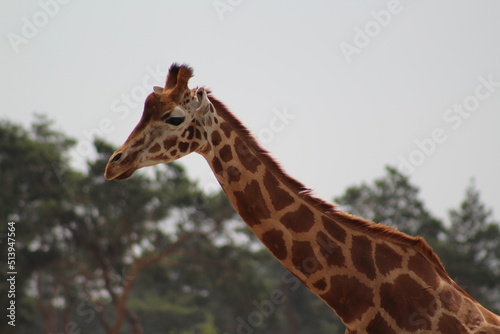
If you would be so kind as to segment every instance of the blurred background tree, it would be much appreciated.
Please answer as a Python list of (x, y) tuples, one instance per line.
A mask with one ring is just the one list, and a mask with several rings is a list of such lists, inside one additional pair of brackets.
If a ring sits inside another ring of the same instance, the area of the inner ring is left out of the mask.
[[(36, 116), (30, 129), (6, 121), (0, 122), (0, 216), (1, 222), (16, 221), (16, 333), (200, 333), (204, 334), (221, 333), (345, 333), (342, 324), (326, 305), (308, 290), (270, 255), (235, 213), (222, 192), (208, 195), (202, 192), (196, 183), (188, 179), (182, 165), (171, 163), (142, 170), (125, 182), (105, 181), (102, 175), (106, 162), (113, 150), (112, 146), (101, 139), (94, 140), (95, 153), (84, 170), (78, 170), (70, 165), (70, 151), (77, 143), (55, 128), (54, 124), (44, 116)], [(336, 201), (346, 210), (373, 221), (390, 225), (410, 234), (424, 236), (439, 254), (452, 277), (482, 303), (498, 312), (500, 299), (498, 292), (500, 253), (500, 230), (491, 213), (480, 200), (479, 192), (472, 182), (460, 207), (450, 211), (450, 223), (446, 225), (431, 214), (408, 177), (388, 166), (385, 175), (370, 184), (349, 187)], [(0, 307), (7, 307), (5, 285), (0, 285)], [(13, 328), (2, 321), (0, 333), (13, 333)], [(3, 248), (8, 225), (1, 223), (0, 230)]]
[(451, 224), (447, 234), (448, 247), (442, 251), (443, 261), (446, 261), (446, 267), (451, 277), (461, 286), (485, 306), (499, 313), (500, 309), (500, 224), (493, 219), (491, 210), (486, 208), (485, 204), (481, 202), (480, 193), (472, 180), (465, 192), (465, 197), (458, 209), (450, 210), (449, 215)]
[(373, 181), (373, 185), (362, 184), (359, 186), (351, 186), (345, 191), (343, 195), (334, 199), (342, 208), (351, 213), (374, 222), (392, 226), (405, 233), (412, 235), (420, 235), (430, 242), (438, 239), (444, 231), (443, 223), (432, 215), (419, 197), (419, 189), (410, 183), (409, 177), (404, 175), (392, 167), (386, 167), (386, 175)]
[[(20, 126), (3, 120), (0, 124), (0, 188), (0, 218), (2, 222), (0, 229), (2, 237), (2, 249), (6, 243), (6, 221), (16, 221), (16, 270), (19, 274), (16, 278), (16, 334), (21, 327), (27, 332), (41, 331), (48, 332), (50, 325), (48, 319), (52, 318), (53, 308), (47, 308), (33, 293), (38, 287), (43, 288), (43, 297), (60, 295), (65, 286), (57, 283), (64, 275), (64, 248), (61, 244), (61, 218), (70, 214), (73, 204), (70, 199), (74, 197), (76, 189), (74, 185), (83, 175), (72, 170), (66, 173), (67, 182), (62, 184), (51, 166), (64, 166), (68, 159), (67, 152), (76, 143), (71, 139), (52, 129), (52, 123), (43, 116), (37, 115), (29, 131)], [(4, 310), (8, 301), (4, 283), (0, 290), (1, 306)], [(53, 274), (50, 278), (40, 277), (36, 273), (50, 267)], [(2, 333), (7, 333), (13, 329), (4, 320), (0, 324)]]

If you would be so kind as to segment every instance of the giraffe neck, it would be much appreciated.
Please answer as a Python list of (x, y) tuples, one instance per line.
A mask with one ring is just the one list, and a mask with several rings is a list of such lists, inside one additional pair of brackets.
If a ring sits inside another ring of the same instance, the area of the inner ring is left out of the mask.
[(422, 331), (449, 333), (438, 329), (454, 326), (450, 333), (455, 333), (456, 326), (466, 326), (456, 312), (474, 309), (476, 323), (487, 323), (486, 318), (495, 319), (500, 327), (500, 321), (479, 305), (450, 279), (437, 257), (423, 239), (410, 237), (390, 229), (338, 211), (333, 206), (313, 197), (303, 185), (288, 176), (270, 156), (257, 143), (237, 119), (217, 100), (211, 97), (212, 111), (206, 118), (208, 146), (200, 151), (207, 161), (233, 206), (253, 232), (282, 264), (314, 293), (326, 302), (341, 318), (347, 328), (354, 332), (361, 329), (368, 333), (393, 333)]

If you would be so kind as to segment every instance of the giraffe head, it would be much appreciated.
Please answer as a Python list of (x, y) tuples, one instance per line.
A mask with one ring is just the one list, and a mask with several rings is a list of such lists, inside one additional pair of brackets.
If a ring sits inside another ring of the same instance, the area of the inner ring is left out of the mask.
[(206, 141), (206, 133), (202, 127), (204, 115), (212, 108), (205, 88), (189, 89), (188, 82), (193, 73), (192, 69), (185, 65), (173, 64), (170, 68), (167, 77), (165, 88), (154, 87), (154, 92), (149, 95), (146, 100), (142, 117), (137, 125), (122, 146), (114, 152), (107, 164), (104, 175), (106, 179), (110, 180), (114, 179), (119, 180), (127, 179), (139, 168), (172, 161), (197, 150), (202, 149)]

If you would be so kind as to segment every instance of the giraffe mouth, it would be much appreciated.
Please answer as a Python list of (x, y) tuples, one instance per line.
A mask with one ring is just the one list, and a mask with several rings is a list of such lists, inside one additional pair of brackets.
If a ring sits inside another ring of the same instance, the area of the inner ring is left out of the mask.
[(135, 168), (131, 168), (123, 172), (115, 174), (110, 168), (106, 168), (105, 175), (104, 175), (107, 180), (119, 180), (119, 181), (127, 179), (131, 177), (135, 171), (136, 170)]

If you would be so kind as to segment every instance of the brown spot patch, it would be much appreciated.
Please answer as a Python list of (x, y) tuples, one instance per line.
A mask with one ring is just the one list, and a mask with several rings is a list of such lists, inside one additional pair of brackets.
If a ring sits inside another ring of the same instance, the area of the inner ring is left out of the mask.
[(175, 135), (174, 137), (170, 137), (165, 140), (164, 139), (163, 146), (164, 144), (164, 149), (168, 150), (174, 146), (175, 146), (177, 142), (177, 138)]
[(220, 126), (220, 129), (223, 131), (224, 135), (228, 138), (230, 138), (232, 130), (228, 123), (226, 122), (222, 122)]
[(443, 314), (440, 319), (438, 325), (438, 329), (439, 329), (441, 333), (445, 333), (464, 334), (470, 333), (461, 323), (458, 319), (447, 314)]
[(192, 142), (191, 144), (190, 151), (192, 152), (196, 150), (200, 145), (198, 142)]
[[(430, 330), (431, 318), (435, 310), (433, 306), (436, 302), (433, 296), (407, 274), (403, 274), (397, 278), (393, 283), (385, 283), (381, 285), (380, 290), (381, 306), (396, 322), (399, 327), (408, 331), (415, 331), (419, 329), (424, 330)], [(423, 307), (426, 312), (421, 312)]]
[(245, 168), (247, 170), (252, 173), (254, 173), (257, 171), (257, 167), (260, 165), (260, 161), (253, 155), (245, 143), (238, 137), (235, 140), (235, 149), (239, 159), (241, 163)]
[(230, 145), (225, 145), (220, 149), (219, 154), (221, 159), (225, 162), (229, 162), (233, 158), (232, 154), (232, 150)]
[(375, 249), (375, 262), (378, 269), (381, 274), (384, 275), (388, 274), (390, 271), (402, 267), (403, 257), (395, 251), (390, 247), (384, 244), (376, 244)]
[(414, 272), (427, 283), (430, 287), (435, 287), (439, 285), (439, 278), (433, 266), (424, 256), (418, 253), (411, 257), (408, 264), (408, 269)]
[(448, 286), (447, 286), (440, 292), (439, 297), (444, 308), (454, 313), (458, 312), (462, 304), (462, 298), (458, 292), (454, 289)]
[(345, 243), (346, 233), (346, 231), (337, 223), (332, 219), (328, 217), (324, 216), (322, 216), (322, 220), (324, 227), (329, 234), (334, 238), (339, 241), (343, 243)]
[(241, 176), (241, 173), (238, 168), (233, 166), (229, 166), (227, 169), (227, 171), (228, 179), (230, 183), (239, 181)]
[(184, 153), (187, 152), (190, 145), (188, 142), (180, 142), (178, 145), (180, 152)]
[(286, 213), (280, 220), (283, 225), (288, 228), (297, 233), (304, 232), (308, 231), (314, 224), (314, 215), (312, 211), (306, 206), (302, 204), (296, 211)]
[(131, 147), (134, 148), (138, 147), (143, 145), (145, 140), (145, 139), (144, 135), (143, 137), (135, 142), (134, 143)]
[(218, 131), (213, 131), (211, 135), (211, 141), (214, 146), (218, 146), (221, 143), (222, 139)]
[(155, 143), (149, 150), (149, 153), (154, 153), (158, 152), (161, 148), (160, 144), (159, 143)]
[(172, 156), (176, 156), (177, 154), (177, 149), (174, 149), (170, 152), (168, 153)]
[(376, 272), (373, 260), (372, 247), (372, 242), (368, 237), (364, 236), (352, 236), (352, 242), (351, 255), (353, 263), (357, 270), (365, 274), (368, 278), (372, 280), (376, 277)]
[(292, 247), (292, 262), (297, 270), (298, 270), (308, 277), (313, 274), (317, 271), (322, 269), (322, 266), (319, 262), (310, 243), (311, 242), (294, 241)]
[(275, 209), (279, 211), (292, 204), (294, 201), (293, 197), (285, 190), (281, 187), (278, 181), (270, 171), (266, 171), (264, 177), (264, 185), (270, 196), (272, 204)]
[(313, 283), (313, 287), (321, 291), (326, 289), (327, 285), (326, 280), (323, 278), (322, 278), (317, 281)]
[(371, 288), (360, 282), (357, 278), (345, 275), (333, 275), (330, 280), (330, 287), (329, 291), (319, 296), (342, 318), (343, 322), (348, 324), (357, 319), (360, 320), (368, 309), (374, 305), (373, 300), (374, 296)]
[(371, 320), (366, 329), (366, 333), (369, 334), (397, 334), (389, 325), (383, 318), (380, 314), (378, 312), (374, 319)]
[(212, 160), (212, 166), (215, 173), (221, 176), (222, 176), (223, 169), (222, 165), (220, 161), (217, 157), (214, 157)]
[(197, 128), (196, 127), (195, 134), (196, 138), (200, 140), (201, 138), (201, 131)]
[(190, 126), (183, 132), (182, 137), (184, 137), (186, 139), (190, 140), (194, 138), (195, 129), (194, 126)]
[(156, 160), (162, 161), (167, 160), (168, 156), (163, 153), (160, 154), (155, 156), (154, 155), (153, 159)]
[(345, 263), (345, 258), (342, 250), (334, 241), (321, 231), (317, 232), (316, 241), (320, 247), (320, 251), (323, 256), (327, 262), (329, 266), (340, 267), (344, 267)]
[(248, 184), (243, 191), (235, 191), (234, 194), (236, 200), (236, 204), (237, 210), (240, 215), (243, 219), (249, 226), (253, 226), (261, 223), (261, 220), (264, 219), (270, 218), (270, 212), (263, 197), (258, 181), (254, 180)]
[(269, 231), (262, 234), (261, 239), (264, 244), (272, 253), (278, 260), (283, 260), (287, 257), (287, 253), (286, 246), (283, 236), (283, 232), (276, 229), (273, 229)]

